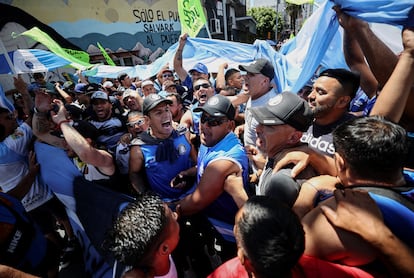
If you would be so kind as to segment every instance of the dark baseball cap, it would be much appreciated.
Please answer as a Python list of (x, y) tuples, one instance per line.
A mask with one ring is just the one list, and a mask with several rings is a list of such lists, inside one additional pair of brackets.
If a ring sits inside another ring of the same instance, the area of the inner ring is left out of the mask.
[(222, 95), (215, 95), (211, 97), (210, 97), (206, 103), (201, 107), (194, 108), (194, 112), (205, 112), (212, 116), (221, 117), (226, 116), (228, 119), (233, 120), (235, 116), (235, 109), (230, 100), (226, 97)]
[(144, 115), (148, 115), (148, 114), (151, 110), (157, 106), (162, 103), (172, 104), (173, 102), (169, 99), (167, 99), (157, 94), (151, 94), (147, 96), (146, 96), (143, 103), (143, 111)]
[(260, 58), (247, 65), (239, 65), (239, 69), (246, 72), (251, 73), (258, 74), (262, 74), (271, 79), (273, 79), (275, 74), (275, 71), (273, 65), (266, 59)]
[(109, 101), (109, 97), (107, 93), (102, 91), (97, 91), (92, 94), (91, 99), (92, 102), (97, 99), (101, 99), (104, 100)]
[(266, 101), (266, 105), (257, 107), (252, 107), (251, 110), (253, 116), (261, 125), (278, 125), (287, 124), (300, 131), (307, 131), (313, 120), (313, 114), (307, 102), (292, 92), (284, 92)]

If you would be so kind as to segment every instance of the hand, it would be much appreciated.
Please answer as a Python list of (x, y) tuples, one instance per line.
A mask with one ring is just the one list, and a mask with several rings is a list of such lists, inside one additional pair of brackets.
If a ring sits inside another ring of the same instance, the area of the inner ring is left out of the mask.
[(374, 240), (379, 236), (375, 234), (378, 228), (384, 225), (381, 212), (373, 199), (369, 196), (368, 192), (364, 191), (350, 189), (340, 190), (334, 190), (334, 194), (337, 204), (336, 210), (326, 206), (321, 206), (322, 212), (331, 224), (337, 227), (357, 234), (369, 241)]
[(57, 124), (61, 123), (63, 121), (67, 120), (68, 113), (67, 112), (65, 107), (64, 106), (62, 101), (56, 99), (53, 101), (54, 105), (57, 105), (59, 109), (58, 110), (57, 112), (53, 111), (50, 112), (52, 117), (53, 122)]
[(276, 172), (290, 164), (294, 164), (296, 165), (292, 168), (291, 175), (294, 178), (302, 172), (310, 163), (310, 154), (304, 151), (300, 150), (296, 150), (292, 151), (285, 151), (283, 152), (281, 157), (282, 157), (276, 164), (274, 168), (275, 173)]
[(342, 11), (340, 7), (338, 6), (334, 6), (333, 9), (335, 10), (340, 25), (346, 30), (352, 31), (356, 28), (369, 27), (367, 22), (364, 21), (360, 19), (350, 16)]
[(40, 165), (37, 163), (36, 156), (34, 151), (30, 151), (29, 154), (29, 173), (34, 176), (36, 176), (38, 173), (40, 169)]
[(16, 89), (20, 92), (24, 92), (27, 91), (27, 84), (25, 82), (22, 78), (20, 74), (19, 74), (17, 78), (15, 77), (13, 77), (14, 81), (14, 85)]
[(123, 134), (120, 138), (119, 143), (120, 143), (124, 145), (129, 145), (131, 141), (131, 135), (130, 133), (127, 133)]
[(179, 40), (179, 44), (180, 46), (184, 46), (187, 40), (188, 36), (188, 35), (189, 34), (185, 33), (181, 35), (180, 34)]
[(228, 63), (226, 62), (222, 64), (218, 67), (225, 69), (229, 68), (228, 67)]
[(252, 161), (257, 168), (259, 169), (263, 169), (265, 165), (266, 161), (266, 159), (260, 151), (254, 146), (250, 145), (246, 145), (245, 148), (247, 155), (250, 161)]
[(412, 27), (408, 28), (405, 28), (402, 33), (402, 41), (404, 46), (404, 50), (403, 53), (407, 53), (408, 54), (412, 56), (410, 57), (414, 57), (414, 28)]

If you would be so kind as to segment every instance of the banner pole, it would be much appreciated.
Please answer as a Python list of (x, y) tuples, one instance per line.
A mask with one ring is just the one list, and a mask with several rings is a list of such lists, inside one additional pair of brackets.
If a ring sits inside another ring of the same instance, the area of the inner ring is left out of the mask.
[(15, 75), (17, 74), (13, 64), (4, 45), (1, 39), (0, 40), (0, 52), (4, 53), (5, 58), (13, 74)]

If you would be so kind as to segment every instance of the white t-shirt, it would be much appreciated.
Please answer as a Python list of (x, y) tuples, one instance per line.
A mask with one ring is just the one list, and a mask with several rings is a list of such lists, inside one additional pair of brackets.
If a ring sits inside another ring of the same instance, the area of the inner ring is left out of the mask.
[[(4, 141), (0, 142), (0, 187), (5, 193), (15, 188), (24, 176), (29, 172), (28, 155), (28, 148), (33, 135), (30, 126), (24, 123), (18, 127), (13, 134), (9, 135)], [(33, 210), (53, 197), (51, 190), (42, 182), (38, 175), (32, 185), (28, 192), (21, 201), (27, 212), (28, 211)]]
[(248, 101), (247, 101), (245, 113), (245, 117), (244, 138), (244, 143), (245, 145), (249, 145), (256, 146), (256, 128), (258, 124), (258, 123), (254, 118), (250, 110), (251, 107), (256, 107), (265, 105), (269, 99), (274, 97), (278, 94), (277, 93), (275, 89), (272, 89), (262, 96), (254, 100), (253, 101), (250, 97)]

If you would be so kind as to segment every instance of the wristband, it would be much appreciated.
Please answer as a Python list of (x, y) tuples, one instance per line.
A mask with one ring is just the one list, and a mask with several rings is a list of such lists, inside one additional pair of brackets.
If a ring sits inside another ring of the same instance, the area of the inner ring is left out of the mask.
[(70, 126), (74, 125), (73, 124), (73, 120), (71, 120), (65, 119), (67, 120), (62, 120), (62, 121), (58, 123), (58, 129), (61, 129), (61, 125), (64, 123), (69, 123)]

